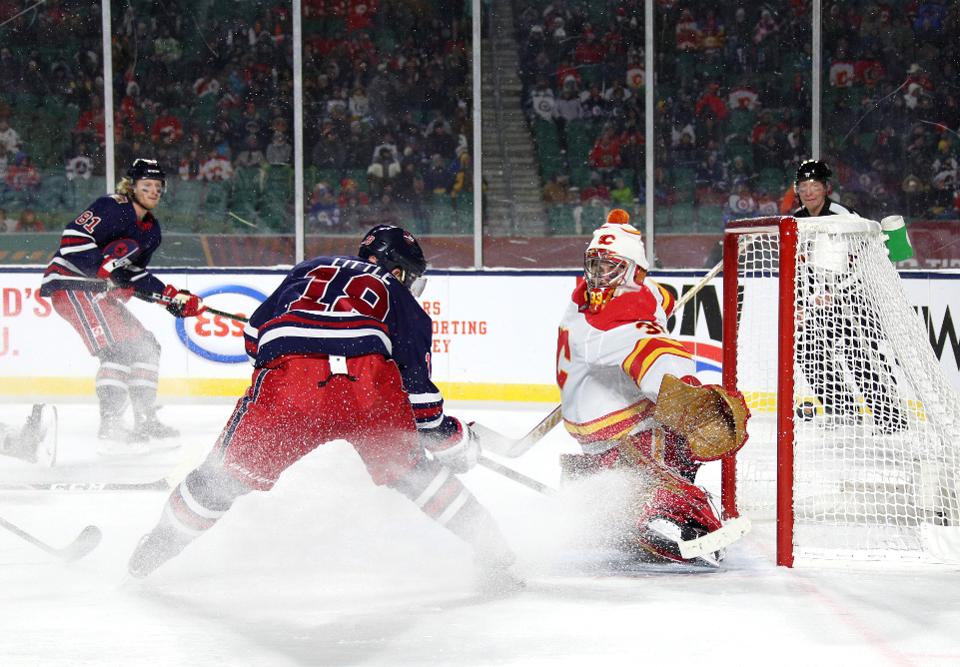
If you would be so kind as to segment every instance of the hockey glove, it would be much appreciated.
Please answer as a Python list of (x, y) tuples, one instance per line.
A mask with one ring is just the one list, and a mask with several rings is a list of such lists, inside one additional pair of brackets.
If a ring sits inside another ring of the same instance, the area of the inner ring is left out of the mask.
[(479, 461), (480, 449), (479, 439), (470, 427), (470, 424), (464, 425), (456, 418), (445, 416), (443, 425), (450, 435), (440, 438), (435, 434), (429, 434), (426, 439), (425, 447), (440, 464), (448, 468), (456, 474), (461, 474), (467, 472)]
[(181, 318), (197, 316), (204, 311), (205, 307), (200, 297), (186, 290), (181, 290), (171, 285), (167, 285), (162, 292), (162, 299), (167, 311), (176, 317)]
[(128, 271), (126, 269), (131, 265), (133, 260), (140, 253), (140, 248), (136, 241), (129, 239), (119, 239), (108, 244), (103, 251), (102, 262), (97, 272), (98, 279), (111, 280), (119, 286), (126, 287)]

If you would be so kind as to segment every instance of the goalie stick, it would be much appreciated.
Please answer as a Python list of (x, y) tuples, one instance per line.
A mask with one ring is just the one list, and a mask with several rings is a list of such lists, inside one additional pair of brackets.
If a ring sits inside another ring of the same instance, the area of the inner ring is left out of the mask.
[(94, 549), (100, 542), (102, 538), (102, 532), (98, 527), (91, 525), (86, 526), (74, 540), (63, 548), (57, 548), (49, 545), (23, 530), (14, 524), (0, 517), (0, 525), (14, 534), (44, 551), (67, 562), (78, 560)]
[(478, 458), (478, 464), (509, 479), (525, 486), (544, 495), (553, 495), (557, 491), (551, 487), (525, 475), (511, 468), (482, 455)]
[[(501, 434), (481, 425), (479, 429), (475, 429), (481, 437), (481, 446), (499, 455), (515, 458), (525, 453), (540, 440), (562, 420), (562, 405), (557, 405), (537, 426), (519, 440), (512, 440)], [(679, 298), (673, 308), (672, 313), (676, 313), (680, 308), (685, 305), (714, 278), (719, 274), (723, 266), (722, 261), (716, 265), (697, 283)]]

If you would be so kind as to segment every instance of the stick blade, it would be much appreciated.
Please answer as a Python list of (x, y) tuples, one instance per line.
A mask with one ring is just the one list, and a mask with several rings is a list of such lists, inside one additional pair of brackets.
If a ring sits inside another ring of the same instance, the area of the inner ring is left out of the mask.
[(470, 428), (478, 438), (482, 450), (489, 451), (502, 456), (510, 456), (510, 451), (516, 446), (516, 441), (477, 422), (470, 424)]
[(81, 532), (72, 543), (60, 550), (61, 558), (68, 562), (79, 560), (88, 554), (99, 545), (102, 539), (102, 532), (97, 526), (87, 525)]

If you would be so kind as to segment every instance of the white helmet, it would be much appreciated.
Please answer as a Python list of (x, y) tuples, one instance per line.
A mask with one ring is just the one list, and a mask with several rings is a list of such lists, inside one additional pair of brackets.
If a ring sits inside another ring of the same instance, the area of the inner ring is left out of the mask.
[(612, 209), (607, 217), (607, 222), (594, 231), (592, 240), (585, 253), (584, 274), (587, 286), (589, 308), (591, 312), (600, 312), (610, 299), (626, 291), (634, 291), (640, 288), (643, 277), (637, 275), (638, 270), (646, 271), (649, 267), (646, 256), (641, 232), (629, 224), (629, 215), (621, 209)]

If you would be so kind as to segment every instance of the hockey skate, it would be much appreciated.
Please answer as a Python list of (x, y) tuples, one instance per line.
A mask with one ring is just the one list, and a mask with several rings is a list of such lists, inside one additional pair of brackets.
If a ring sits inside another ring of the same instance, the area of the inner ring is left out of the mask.
[(173, 528), (164, 526), (157, 526), (152, 531), (141, 538), (128, 563), (128, 571), (134, 578), (144, 578), (150, 574), (166, 562), (181, 552), (190, 541), (179, 536)]
[(57, 436), (57, 412), (55, 407), (44, 404), (35, 404), (19, 434), (15, 436), (8, 436), (3, 443), (3, 453), (26, 461), (48, 467), (54, 466), (56, 458)]
[[(180, 431), (159, 421), (156, 415), (156, 408), (143, 412), (135, 411), (135, 419), (134, 434), (145, 441), (152, 440), (177, 438), (180, 434)], [(171, 443), (166, 446), (159, 447), (155, 445), (150, 449), (171, 448), (177, 446), (175, 443)]]
[(131, 430), (124, 425), (122, 418), (118, 415), (102, 415), (98, 434), (101, 444), (98, 448), (98, 454), (105, 456), (123, 456), (144, 454), (149, 452), (148, 442), (147, 438)]
[(477, 587), (483, 595), (494, 596), (506, 595), (523, 590), (526, 586), (525, 581), (512, 570), (515, 560), (513, 553), (505, 553), (493, 558), (478, 555), (476, 559), (476, 579)]

